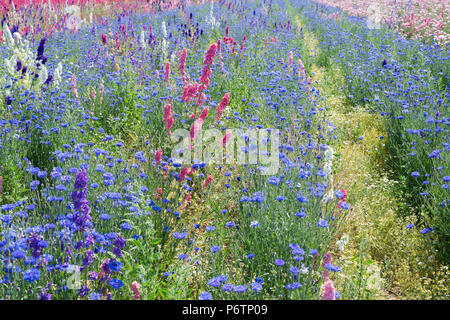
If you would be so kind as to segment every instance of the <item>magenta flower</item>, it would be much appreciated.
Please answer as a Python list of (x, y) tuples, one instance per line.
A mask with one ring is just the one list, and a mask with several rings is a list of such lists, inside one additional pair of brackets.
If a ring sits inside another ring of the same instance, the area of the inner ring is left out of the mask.
[(322, 296), (323, 301), (324, 300), (334, 300), (336, 299), (335, 292), (336, 292), (332, 282), (329, 278), (326, 278), (326, 279)]
[(184, 48), (181, 53), (180, 58), (180, 62), (179, 69), (182, 76), (186, 75), (185, 74), (185, 62), (187, 54), (187, 50), (188, 49)]
[(167, 62), (165, 66), (165, 72), (164, 77), (166, 81), (169, 81), (170, 75), (170, 62)]
[(222, 116), (223, 111), (229, 103), (230, 101), (230, 94), (228, 93), (226, 93), (222, 99), (218, 107), (217, 108), (215, 120), (216, 121), (220, 120), (221, 114)]

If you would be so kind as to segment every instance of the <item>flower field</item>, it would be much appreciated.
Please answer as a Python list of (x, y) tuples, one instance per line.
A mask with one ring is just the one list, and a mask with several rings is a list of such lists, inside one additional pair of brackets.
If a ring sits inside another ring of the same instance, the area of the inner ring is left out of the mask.
[(449, 299), (450, 277), (449, 153), (450, 149), (448, 2), (442, 1), (380, 1), (376, 7), (365, 1), (290, 0), (146, 1), (22, 1), (1, 1), (0, 61), (0, 300), (354, 300)]

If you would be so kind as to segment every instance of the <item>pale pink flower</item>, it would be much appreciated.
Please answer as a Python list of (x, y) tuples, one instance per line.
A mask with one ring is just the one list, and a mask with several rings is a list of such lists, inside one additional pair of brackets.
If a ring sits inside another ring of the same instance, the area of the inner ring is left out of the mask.
[(231, 139), (232, 135), (232, 134), (231, 130), (227, 130), (222, 141), (223, 148), (224, 147), (225, 147), (227, 142)]
[(217, 44), (213, 42), (209, 48), (204, 57), (202, 73), (200, 80), (200, 83), (203, 83), (204, 87), (203, 85), (204, 90), (208, 85), (209, 87), (210, 80), (209, 80), (212, 73), (211, 68), (213, 64), (213, 60), (215, 56), (217, 48)]
[(181, 170), (179, 177), (178, 181), (179, 179), (179, 181), (183, 181), (188, 174), (189, 173), (189, 169), (184, 167)]
[(212, 65), (213, 63), (213, 59), (215, 56), (217, 48), (217, 44), (216, 43), (212, 43), (214, 44), (211, 44), (204, 57), (203, 65)]
[(167, 123), (166, 122), (169, 118), (171, 115), (171, 110), (172, 106), (169, 100), (169, 103), (166, 104), (164, 108), (163, 123)]
[(140, 291), (140, 285), (137, 281), (133, 281), (131, 287), (131, 289), (134, 294), (134, 298), (135, 300), (140, 299), (141, 299), (139, 289)]
[(221, 40), (219, 39), (217, 43), (217, 53), (220, 54), (221, 50)]
[(209, 109), (207, 106), (204, 110), (203, 108), (203, 110), (199, 117), (199, 121), (204, 122), (204, 121), (208, 115)]
[(214, 121), (217, 122), (220, 118), (223, 112), (223, 111), (229, 103), (230, 101), (230, 94), (228, 93), (226, 93), (219, 104), (218, 108), (217, 106), (216, 116)]
[(336, 300), (335, 294), (336, 292), (332, 282), (329, 278), (326, 278), (323, 291), (322, 298), (324, 300)]
[(303, 63), (301, 59), (299, 59), (298, 62), (298, 73), (299, 77), (301, 77), (303, 81), (305, 80), (306, 76), (305, 69)]
[(78, 98), (78, 92), (76, 87), (77, 83), (77, 81), (74, 75), (72, 77), (72, 91), (76, 98)]
[(203, 124), (203, 122), (199, 120), (195, 120), (190, 130), (190, 139), (193, 140), (195, 139), (195, 137), (201, 128)]
[(172, 134), (170, 130), (173, 125), (174, 121), (174, 120), (173, 116), (170, 116), (167, 120), (166, 125), (166, 129), (168, 132), (170, 136)]
[(166, 81), (169, 81), (170, 75), (170, 62), (167, 62), (165, 66), (165, 72), (164, 77)]
[(196, 83), (189, 83), (185, 85), (183, 89), (182, 100), (186, 102), (188, 102), (193, 98), (195, 97), (197, 93), (201, 90), (201, 85), (199, 85)]
[(212, 177), (211, 175), (208, 175), (204, 182), (204, 186), (206, 187), (211, 183), (213, 178)]
[(184, 48), (181, 53), (180, 58), (180, 62), (179, 69), (182, 76), (184, 76), (185, 72), (185, 63), (187, 54), (187, 50), (188, 49)]
[(159, 148), (156, 152), (155, 156), (155, 160), (156, 166), (160, 164), (159, 163), (161, 162), (162, 153), (162, 150), (160, 149)]

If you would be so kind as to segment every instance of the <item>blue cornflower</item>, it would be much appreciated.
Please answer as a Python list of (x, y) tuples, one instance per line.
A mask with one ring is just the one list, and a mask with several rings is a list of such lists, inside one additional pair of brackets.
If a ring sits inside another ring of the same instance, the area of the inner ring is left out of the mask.
[(302, 285), (300, 283), (296, 282), (292, 284), (287, 284), (286, 287), (286, 289), (291, 290), (297, 289), (301, 287)]
[(327, 228), (329, 226), (328, 223), (328, 221), (326, 220), (321, 219), (321, 221), (320, 219), (317, 225), (320, 227), (325, 228)]
[(262, 285), (260, 283), (254, 282), (251, 285), (251, 290), (255, 292), (255, 294), (258, 294), (262, 289)]
[(218, 277), (217, 277), (210, 279), (208, 282), (209, 285), (216, 288), (219, 287), (220, 283), (221, 283)]
[(295, 247), (293, 248), (292, 249), (292, 254), (295, 255), (304, 255), (305, 252), (304, 249), (303, 249), (299, 247)]
[(174, 238), (179, 239), (183, 239), (187, 237), (187, 233), (183, 232), (185, 233), (174, 232), (173, 235)]
[(162, 211), (161, 207), (154, 205), (156, 206), (152, 206), (152, 209), (157, 212), (161, 212)]
[(10, 223), (12, 221), (13, 217), (12, 215), (3, 215), (1, 216), (0, 217), (0, 221), (1, 221), (6, 224)]
[(5, 211), (14, 210), (16, 206), (14, 205), (16, 204), (4, 204), (6, 205), (2, 205), (1, 210)]
[(336, 272), (340, 272), (341, 270), (341, 268), (337, 266), (333, 265), (329, 263), (328, 263), (324, 265), (325, 268), (330, 271)]
[(273, 185), (278, 185), (280, 183), (281, 179), (277, 177), (269, 177), (268, 180), (269, 183)]
[(17, 250), (12, 253), (12, 257), (16, 259), (24, 259), (26, 255), (26, 253), (22, 250), (19, 249)]
[(295, 215), (300, 218), (303, 217), (307, 216), (306, 215), (306, 213), (303, 207), (301, 211), (296, 213)]
[(56, 186), (55, 185), (55, 189), (59, 191), (65, 191), (66, 189), (65, 185), (61, 184)]
[(432, 227), (429, 228), (426, 228), (420, 231), (422, 234), (425, 234), (435, 229)]
[(113, 279), (109, 281), (109, 285), (113, 288), (116, 289), (120, 289), (123, 285), (123, 281), (119, 279)]
[(92, 292), (89, 296), (90, 300), (101, 300), (101, 294), (96, 292)]
[(108, 214), (101, 214), (99, 217), (100, 219), (105, 220), (105, 221), (110, 219), (110, 215)]
[(127, 223), (122, 223), (121, 226), (122, 229), (126, 231), (130, 230), (131, 228), (132, 230), (132, 227), (129, 223), (125, 222)]
[(254, 282), (262, 284), (264, 283), (264, 278), (262, 277), (255, 277), (255, 278)]
[(347, 210), (350, 208), (349, 204), (346, 202), (341, 202), (339, 205), (342, 209)]
[(254, 228), (259, 226), (259, 222), (255, 220), (251, 222), (250, 226)]
[(212, 296), (211, 293), (207, 292), (202, 292), (199, 297), (199, 300), (212, 300)]
[(180, 260), (185, 260), (183, 259), (187, 258), (187, 254), (183, 253), (179, 255), (178, 258)]
[(212, 253), (214, 253), (220, 250), (220, 246), (212, 246), (210, 250), (211, 250)]
[(223, 285), (222, 288), (223, 291), (230, 292), (233, 290), (234, 286), (230, 283), (227, 283)]
[(24, 279), (25, 281), (30, 282), (30, 283), (35, 281), (39, 279), (40, 277), (40, 272), (39, 270), (35, 268), (32, 268), (27, 270), (23, 272)]
[(276, 263), (274, 264), (278, 266), (282, 266), (286, 263), (281, 259), (276, 259), (274, 263)]
[(109, 267), (111, 270), (115, 272), (119, 272), (121, 270), (122, 266), (122, 264), (118, 261), (113, 261), (109, 263)]
[(338, 198), (343, 198), (345, 194), (341, 191), (339, 190), (338, 189), (335, 193), (335, 196)]
[(216, 278), (221, 282), (224, 282), (228, 280), (228, 277), (225, 275), (220, 275)]
[(238, 286), (234, 286), (233, 290), (235, 291), (233, 292), (241, 293), (245, 292), (247, 289), (248, 288), (244, 285), (236, 285)]
[(86, 285), (82, 285), (80, 289), (78, 291), (78, 295), (81, 297), (83, 297), (87, 295), (90, 290)]
[(291, 273), (295, 275), (299, 273), (299, 269), (297, 267), (293, 266), (289, 269)]

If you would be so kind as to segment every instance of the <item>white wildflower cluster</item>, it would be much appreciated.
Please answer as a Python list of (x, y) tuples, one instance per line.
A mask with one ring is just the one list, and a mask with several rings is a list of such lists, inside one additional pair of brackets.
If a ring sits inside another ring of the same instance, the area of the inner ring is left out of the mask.
[(209, 17), (206, 18), (207, 22), (210, 26), (212, 28), (218, 27), (218, 23), (214, 16), (214, 3), (215, 2), (211, 1), (210, 12)]
[(76, 5), (70, 5), (72, 6), (67, 6), (64, 11), (65, 13), (69, 15), (69, 16), (65, 23), (67, 28), (71, 30), (78, 30), (81, 26), (81, 21), (80, 8)]
[(377, 291), (381, 289), (383, 284), (383, 280), (381, 276), (380, 268), (375, 264), (377, 263), (373, 263), (367, 267), (367, 272), (369, 276), (367, 280), (367, 287), (368, 289), (373, 291)]
[(345, 249), (346, 244), (349, 242), (349, 236), (346, 234), (344, 234), (336, 243), (340, 251), (344, 251)]
[(326, 162), (325, 163), (323, 171), (327, 174), (327, 177), (329, 177), (329, 182), (331, 183), (333, 178), (332, 177), (331, 173), (332, 167), (332, 162), (334, 155), (334, 151), (329, 145), (324, 153), (324, 158)]
[(6, 45), (10, 53), (9, 57), (5, 59), (3, 64), (6, 69), (4, 73), (4, 76), (0, 77), (0, 87), (9, 89), (5, 91), (6, 95), (10, 94), (10, 88), (17, 86), (18, 87), (23, 86), (26, 88), (30, 88), (33, 80), (30, 73), (36, 70), (36, 57), (30, 48), (28, 40), (22, 38), (20, 34), (16, 32), (12, 35), (8, 26), (5, 22), (3, 27)]
[(166, 26), (165, 21), (163, 20), (161, 28), (163, 37), (161, 46), (162, 54), (162, 61), (165, 61), (167, 57), (168, 53), (168, 38)]
[(60, 87), (59, 86), (62, 80), (62, 64), (63, 63), (59, 62), (56, 69), (55, 68), (53, 79), (53, 83), (56, 87)]
[[(323, 170), (323, 171), (326, 175), (326, 178), (329, 186), (332, 185), (333, 181), (332, 170), (332, 162), (334, 155), (334, 151), (329, 145), (324, 153), (325, 164)], [(326, 202), (332, 200), (333, 198), (333, 191), (330, 187), (327, 193), (324, 197), (323, 196), (322, 202)]]
[(145, 33), (143, 29), (142, 29), (139, 37), (139, 41), (141, 48), (145, 49), (146, 48)]
[(41, 87), (47, 79), (49, 74), (48, 75), (48, 71), (45, 65), (41, 65), (39, 71), (38, 75), (39, 75), (38, 79), (38, 83), (39, 87)]
[[(49, 77), (49, 72), (45, 65), (40, 61), (38, 61), (36, 53), (31, 50), (29, 41), (25, 38), (24, 40), (18, 31), (11, 34), (9, 27), (5, 21), (3, 27), (5, 38), (5, 43), (9, 53), (3, 64), (3, 70), (0, 70), (0, 86), (1, 90), (6, 96), (11, 95), (12, 90), (22, 88), (28, 90), (34, 89), (39, 93), (39, 89)], [(54, 78), (58, 78), (53, 84), (58, 86), (61, 81), (62, 66), (60, 63), (55, 72)], [(40, 77), (36, 78), (35, 73)]]
[(366, 11), (367, 17), (367, 27), (372, 30), (375, 29), (380, 29), (381, 27), (382, 17), (381, 10), (378, 4), (374, 3), (369, 5)]
[(261, 6), (261, 8), (264, 14), (267, 15), (268, 15), (269, 11), (268, 5), (267, 7), (265, 3), (262, 3)]
[(307, 274), (309, 271), (307, 267), (303, 264), (301, 266), (300, 272), (303, 274)]

